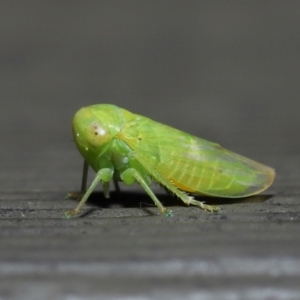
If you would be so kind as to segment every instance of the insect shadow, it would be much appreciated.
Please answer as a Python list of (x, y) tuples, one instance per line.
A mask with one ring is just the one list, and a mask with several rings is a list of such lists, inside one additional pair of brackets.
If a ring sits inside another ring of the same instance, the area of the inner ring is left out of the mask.
[[(152, 207), (156, 207), (152, 200), (146, 193), (133, 191), (123, 191), (120, 193), (116, 191), (110, 192), (110, 198), (105, 198), (102, 191), (92, 193), (88, 199), (87, 203), (88, 203), (100, 208), (118, 207), (127, 208), (135, 208)], [(185, 206), (180, 199), (167, 194), (159, 194), (158, 197), (163, 202), (165, 206)]]
[(274, 196), (275, 195), (270, 194), (260, 195), (262, 194), (258, 195), (255, 195), (247, 197), (241, 198), (217, 198), (205, 197), (205, 200), (203, 201), (207, 201), (207, 203), (215, 205), (226, 205), (242, 203), (263, 203), (265, 202)]
[[(151, 207), (156, 207), (148, 195), (142, 192), (130, 191), (123, 191), (120, 193), (116, 191), (112, 191), (110, 194), (110, 198), (105, 198), (102, 191), (97, 191), (92, 193), (88, 199), (87, 203), (91, 204), (97, 208), (109, 208), (113, 207), (130, 208), (140, 208), (144, 210)], [(262, 203), (268, 200), (274, 196), (269, 194), (267, 195), (256, 195), (248, 197), (242, 198), (225, 198), (213, 197), (205, 196), (193, 195), (196, 200), (203, 201), (210, 205), (226, 205), (242, 203)], [(186, 207), (186, 205), (178, 198), (169, 193), (159, 193), (158, 197), (161, 201), (166, 207), (171, 207), (175, 206)]]

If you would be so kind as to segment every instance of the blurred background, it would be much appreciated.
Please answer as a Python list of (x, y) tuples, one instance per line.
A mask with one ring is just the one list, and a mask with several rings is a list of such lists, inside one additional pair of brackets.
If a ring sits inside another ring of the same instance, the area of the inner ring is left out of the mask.
[(7, 1), (1, 4), (0, 17), (0, 134), (1, 141), (0, 154), (1, 163), (0, 186), (2, 191), (66, 191), (78, 189), (81, 175), (82, 160), (72, 141), (71, 122), (74, 113), (83, 106), (98, 103), (111, 103), (215, 142), (234, 151), (276, 168), (278, 176), (272, 192), (278, 193), (299, 183), (299, 176), (293, 178), (298, 172), (300, 143), (298, 137), (299, 121), (300, 21), (300, 1), (166, 1)]

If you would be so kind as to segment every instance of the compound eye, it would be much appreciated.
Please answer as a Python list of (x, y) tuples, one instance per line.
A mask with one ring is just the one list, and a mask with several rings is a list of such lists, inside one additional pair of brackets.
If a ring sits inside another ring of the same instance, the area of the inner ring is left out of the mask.
[(93, 125), (94, 135), (97, 136), (97, 135), (100, 136), (105, 136), (107, 133), (105, 129), (97, 123), (94, 123)]
[(89, 143), (93, 146), (95, 147), (103, 145), (105, 143), (111, 139), (110, 135), (107, 131), (102, 125), (97, 122), (94, 122), (90, 124), (90, 125), (87, 129), (87, 134)]

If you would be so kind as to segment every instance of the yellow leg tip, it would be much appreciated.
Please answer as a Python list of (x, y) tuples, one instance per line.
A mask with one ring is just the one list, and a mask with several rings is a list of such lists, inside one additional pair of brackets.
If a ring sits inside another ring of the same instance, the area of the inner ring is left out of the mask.
[(222, 213), (223, 211), (223, 209), (217, 206), (215, 206), (211, 205), (203, 204), (203, 210), (214, 213)]
[(190, 203), (188, 203), (199, 207), (205, 211), (210, 212), (217, 213), (221, 213), (222, 211), (222, 209), (220, 207), (212, 205), (209, 205), (202, 202), (194, 199), (190, 199)]
[(68, 219), (77, 215), (78, 215), (79, 211), (79, 210), (74, 209), (69, 211), (68, 211), (64, 213), (63, 218), (64, 218)]

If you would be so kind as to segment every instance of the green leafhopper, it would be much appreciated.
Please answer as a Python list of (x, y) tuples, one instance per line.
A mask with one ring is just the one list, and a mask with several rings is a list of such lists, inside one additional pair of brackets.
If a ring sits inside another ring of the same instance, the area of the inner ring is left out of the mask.
[[(99, 182), (103, 184), (104, 195), (109, 198), (109, 184), (110, 180), (122, 181), (128, 185), (138, 182), (148, 194), (162, 213), (167, 215), (172, 213), (167, 210), (151, 190), (150, 185), (152, 180), (156, 181), (178, 197), (187, 205), (195, 205), (207, 211), (219, 211), (219, 208), (194, 199), (190, 194), (200, 194), (219, 197), (229, 197), (234, 198), (250, 196), (261, 192), (271, 185), (275, 176), (274, 169), (229, 151), (212, 142), (202, 139), (139, 115), (110, 104), (97, 104), (80, 109), (73, 118), (73, 135), (77, 148), (85, 160), (82, 184), (82, 199), (76, 208), (66, 213), (66, 216), (77, 215)], [(96, 175), (89, 188), (85, 190), (88, 166), (92, 167)]]

